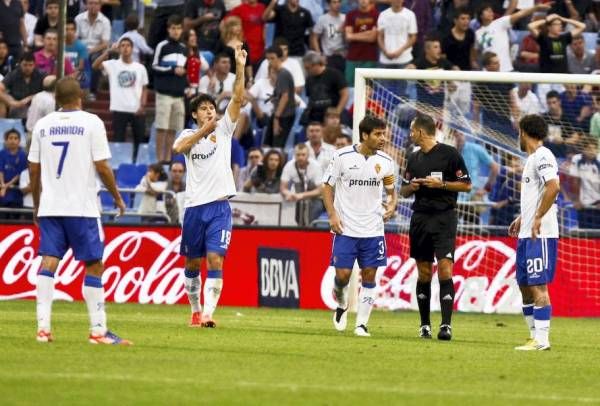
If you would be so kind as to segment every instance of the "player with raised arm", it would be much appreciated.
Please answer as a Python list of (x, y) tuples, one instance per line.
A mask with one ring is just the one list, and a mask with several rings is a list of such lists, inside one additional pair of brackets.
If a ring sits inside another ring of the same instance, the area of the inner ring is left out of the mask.
[(530, 338), (525, 345), (516, 347), (516, 350), (550, 350), (549, 336), (551, 307), (547, 286), (553, 279), (555, 271), (559, 236), (557, 209), (555, 202), (560, 189), (557, 162), (552, 152), (543, 145), (543, 141), (547, 134), (547, 124), (540, 115), (527, 115), (519, 121), (519, 137), (521, 150), (528, 154), (522, 177), (520, 202), (522, 214), (509, 226), (509, 235), (518, 238), (516, 258), (516, 278), (522, 294), (523, 304), (522, 310), (530, 332)]
[[(387, 264), (384, 230), (384, 222), (393, 217), (396, 211), (397, 199), (394, 176), (394, 162), (390, 156), (381, 151), (385, 144), (388, 132), (385, 121), (375, 117), (367, 116), (359, 123), (360, 143), (336, 150), (323, 177), (323, 201), (328, 214), (331, 230), (334, 234), (331, 263), (336, 269), (333, 293), (337, 302), (337, 308), (333, 316), (334, 327), (339, 331), (345, 330), (347, 325), (348, 285), (355, 260), (361, 270), (362, 285), (360, 293), (354, 335), (366, 337), (370, 336), (367, 325), (375, 298), (375, 279), (377, 268)], [(387, 196), (385, 203), (382, 198), (384, 188)]]
[[(231, 141), (239, 116), (244, 93), (244, 72), (247, 53), (238, 45), (235, 50), (236, 74), (232, 97), (222, 118), (218, 120), (215, 101), (211, 96), (202, 93), (193, 99), (190, 106), (193, 118), (199, 129), (185, 129), (175, 142), (173, 148), (175, 153), (185, 155), (187, 171), (186, 178), (185, 207), (180, 252), (185, 258), (185, 288), (192, 310), (190, 327), (217, 327), (213, 317), (223, 286), (223, 261), (231, 239), (232, 222), (231, 209), (228, 200), (236, 194), (236, 188), (231, 166)], [(199, 273), (201, 261), (206, 256), (208, 270), (203, 292), (204, 310), (200, 304), (201, 279)]]
[(51, 313), (54, 288), (54, 274), (61, 259), (70, 247), (75, 259), (84, 262), (86, 271), (83, 287), (83, 296), (86, 302), (91, 323), (89, 342), (93, 344), (110, 344), (131, 345), (130, 341), (122, 339), (107, 329), (103, 287), (101, 278), (104, 268), (102, 261), (104, 246), (97, 200), (96, 173), (113, 197), (120, 213), (124, 213), (125, 205), (118, 191), (112, 170), (108, 162), (111, 156), (104, 125), (98, 116), (82, 111), (81, 89), (77, 79), (63, 78), (56, 85), (55, 96), (59, 111), (48, 114), (37, 122), (33, 130), (30, 151), (28, 155), (32, 193), (34, 202), (34, 215), (40, 231), (39, 254), (43, 257), (37, 280), (37, 342), (50, 342), (54, 340), (51, 330)]

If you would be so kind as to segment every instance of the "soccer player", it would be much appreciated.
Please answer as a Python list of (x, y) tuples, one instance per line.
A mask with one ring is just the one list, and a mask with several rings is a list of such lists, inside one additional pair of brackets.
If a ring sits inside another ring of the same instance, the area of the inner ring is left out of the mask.
[(102, 261), (104, 245), (97, 200), (96, 173), (113, 197), (121, 215), (126, 207), (117, 189), (112, 170), (108, 162), (111, 156), (103, 122), (95, 115), (82, 111), (81, 90), (78, 80), (71, 78), (65, 78), (58, 81), (55, 91), (55, 97), (60, 109), (47, 115), (38, 121), (33, 129), (31, 146), (28, 158), (34, 207), (34, 213), (40, 232), (39, 254), (43, 257), (37, 280), (37, 318), (38, 324), (37, 341), (46, 343), (54, 340), (51, 330), (51, 311), (54, 289), (54, 274), (61, 259), (70, 247), (73, 251), (75, 259), (84, 262), (86, 271), (83, 287), (83, 296), (86, 302), (91, 323), (89, 342), (93, 344), (112, 344), (131, 345), (130, 341), (122, 339), (107, 329), (107, 324), (104, 303), (104, 291), (101, 278), (104, 270)]
[[(238, 45), (235, 50), (236, 74), (232, 97), (222, 118), (217, 121), (217, 116), (215, 100), (207, 94), (201, 94), (192, 100), (190, 107), (193, 118), (198, 126), (198, 130), (188, 129), (184, 130), (175, 142), (173, 149), (175, 153), (185, 155), (187, 171), (186, 175), (185, 210), (182, 231), (180, 254), (185, 256), (185, 287), (192, 311), (190, 327), (217, 327), (213, 317), (223, 286), (223, 261), (230, 242), (232, 226), (231, 209), (227, 200), (236, 194), (235, 182), (231, 168), (231, 141), (239, 115), (244, 93), (244, 71), (247, 53)], [(203, 312), (200, 302), (201, 281), (199, 271), (201, 260), (206, 257), (208, 271), (203, 293), (204, 299), (204, 307)]]
[[(367, 115), (359, 124), (361, 143), (336, 150), (323, 177), (323, 201), (328, 214), (331, 230), (334, 234), (331, 263), (336, 269), (333, 292), (337, 302), (337, 308), (333, 316), (334, 327), (339, 331), (345, 330), (347, 323), (348, 285), (355, 259), (361, 271), (362, 283), (354, 334), (358, 336), (369, 337), (368, 323), (372, 307), (375, 300), (375, 279), (377, 267), (387, 265), (384, 231), (384, 222), (392, 217), (395, 213), (397, 201), (394, 178), (394, 164), (392, 158), (381, 151), (386, 142), (387, 126), (383, 120)], [(384, 188), (387, 196), (386, 203), (382, 198)]]
[(509, 226), (509, 235), (518, 238), (516, 258), (516, 278), (522, 294), (523, 304), (522, 311), (530, 331), (530, 338), (525, 345), (516, 347), (516, 350), (550, 350), (549, 336), (550, 320), (552, 310), (547, 286), (553, 279), (555, 271), (559, 236), (557, 215), (556, 198), (560, 190), (557, 161), (551, 151), (542, 145), (547, 133), (547, 124), (540, 115), (527, 115), (520, 120), (519, 125), (520, 148), (528, 155), (522, 176), (521, 191), (521, 215)]
[(411, 124), (411, 140), (420, 148), (408, 156), (400, 194), (406, 198), (414, 194), (415, 200), (412, 206), (413, 214), (411, 218), (409, 232), (411, 257), (417, 261), (418, 277), (416, 292), (421, 321), (420, 338), (431, 339), (430, 304), (434, 255), (437, 260), (437, 267), (440, 289), (439, 293), (442, 319), (438, 335), (438, 340), (452, 340), (451, 320), (455, 293), (452, 275), (457, 224), (457, 215), (455, 211), (458, 192), (471, 192), (471, 181), (463, 158), (455, 148), (445, 144), (439, 143), (435, 140), (436, 129), (434, 120), (430, 116), (418, 115)]

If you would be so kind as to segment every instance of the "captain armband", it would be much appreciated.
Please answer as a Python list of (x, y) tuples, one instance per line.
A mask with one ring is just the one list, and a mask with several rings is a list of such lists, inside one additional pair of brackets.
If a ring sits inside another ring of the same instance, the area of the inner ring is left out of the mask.
[(383, 178), (383, 183), (385, 188), (388, 189), (393, 189), (395, 184), (395, 180), (394, 175), (390, 175)]

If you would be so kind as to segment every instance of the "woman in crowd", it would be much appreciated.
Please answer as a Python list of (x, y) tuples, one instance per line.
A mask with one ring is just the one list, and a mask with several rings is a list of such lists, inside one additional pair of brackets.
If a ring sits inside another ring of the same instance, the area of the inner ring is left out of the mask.
[(255, 168), (252, 171), (250, 179), (244, 184), (244, 192), (265, 193), (279, 193), (281, 175), (284, 162), (281, 153), (277, 150), (273, 149), (268, 151), (263, 160), (263, 164), (259, 165)]

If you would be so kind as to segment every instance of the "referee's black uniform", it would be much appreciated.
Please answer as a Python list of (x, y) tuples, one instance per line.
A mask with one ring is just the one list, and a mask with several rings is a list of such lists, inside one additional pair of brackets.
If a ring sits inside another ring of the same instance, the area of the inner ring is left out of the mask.
[[(405, 185), (410, 185), (411, 179), (423, 179), (430, 177), (441, 179), (443, 184), (441, 188), (432, 188), (422, 185), (414, 192), (415, 198), (412, 208), (414, 212), (411, 218), (409, 231), (410, 243), (410, 255), (416, 260), (418, 265), (422, 263), (434, 263), (434, 257), (438, 259), (438, 267), (443, 258), (453, 262), (457, 227), (457, 218), (456, 209), (458, 192), (447, 190), (445, 182), (461, 182), (470, 183), (469, 175), (462, 156), (454, 147), (437, 142), (427, 153), (419, 149), (408, 156), (403, 181)], [(442, 314), (439, 339), (450, 339), (451, 335), (450, 327), (455, 293), (452, 278), (441, 280), (441, 274), (437, 273), (440, 280), (440, 303)], [(421, 318), (421, 337), (430, 338), (430, 317), (431, 275), (427, 279), (419, 277), (416, 294)]]

